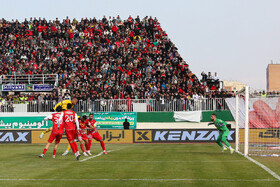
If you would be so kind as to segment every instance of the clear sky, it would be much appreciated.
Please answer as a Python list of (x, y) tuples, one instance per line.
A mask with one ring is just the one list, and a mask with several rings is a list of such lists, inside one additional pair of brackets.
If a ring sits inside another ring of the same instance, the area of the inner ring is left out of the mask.
[(62, 19), (68, 15), (70, 18), (93, 17), (100, 19), (104, 16), (114, 16), (119, 15), (123, 18), (127, 18), (130, 14), (135, 18), (138, 14), (141, 18), (147, 15), (157, 17), (161, 23), (162, 28), (167, 31), (168, 35), (178, 48), (181, 55), (189, 64), (191, 69), (199, 78), (202, 71), (218, 72), (220, 79), (227, 80), (235, 80), (243, 82), (256, 89), (266, 89), (266, 67), (272, 61), (280, 63), (280, 0), (167, 0), (98, 0), (78, 0), (74, 1), (70, 0), (49, 0), (45, 1), (33, 0), (8, 0), (0, 0), (0, 16), (8, 20), (15, 19), (24, 20), (24, 18), (37, 17), (44, 17), (48, 20), (57, 18)]

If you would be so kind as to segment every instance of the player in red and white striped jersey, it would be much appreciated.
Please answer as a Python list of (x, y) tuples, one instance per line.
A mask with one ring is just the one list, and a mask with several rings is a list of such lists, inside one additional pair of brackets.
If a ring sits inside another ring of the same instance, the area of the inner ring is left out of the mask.
[(58, 129), (58, 119), (59, 119), (61, 115), (62, 107), (60, 106), (56, 108), (57, 113), (54, 113), (50, 115), (43, 119), (46, 121), (48, 120), (52, 120), (53, 124), (52, 131), (50, 136), (48, 140), (48, 142), (44, 149), (43, 153), (40, 155), (38, 156), (41, 158), (44, 156), (50, 145), (53, 141), (55, 138), (55, 144), (53, 154), (53, 158), (55, 158), (56, 151), (59, 143), (62, 137), (64, 128), (64, 124), (62, 122), (62, 126), (61, 124), (60, 129)]
[(60, 124), (64, 123), (65, 132), (67, 137), (67, 139), (72, 149), (75, 154), (76, 158), (76, 160), (79, 160), (80, 155), (79, 152), (78, 147), (75, 141), (74, 140), (76, 136), (76, 132), (80, 131), (79, 130), (79, 123), (77, 113), (69, 109), (73, 108), (71, 103), (68, 103), (67, 106), (67, 110), (63, 111), (58, 121), (58, 128), (60, 128)]

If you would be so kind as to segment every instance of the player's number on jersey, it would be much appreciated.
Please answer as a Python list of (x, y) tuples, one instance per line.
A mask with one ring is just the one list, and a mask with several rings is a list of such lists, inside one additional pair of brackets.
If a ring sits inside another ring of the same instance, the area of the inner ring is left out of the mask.
[(73, 122), (74, 120), (74, 116), (70, 115), (72, 116), (68, 116), (67, 114), (65, 122)]
[(58, 123), (59, 118), (54, 118), (54, 119), (55, 124), (59, 124)]

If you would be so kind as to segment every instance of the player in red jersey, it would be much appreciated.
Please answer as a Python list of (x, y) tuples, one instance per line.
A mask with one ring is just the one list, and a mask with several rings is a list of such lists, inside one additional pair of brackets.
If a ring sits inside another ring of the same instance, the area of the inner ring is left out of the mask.
[(60, 127), (60, 129), (58, 129), (58, 120), (61, 114), (62, 108), (63, 107), (59, 106), (56, 109), (57, 113), (54, 113), (46, 117), (44, 120), (52, 120), (53, 124), (52, 131), (50, 136), (48, 140), (48, 142), (44, 149), (43, 153), (38, 156), (41, 158), (44, 156), (50, 145), (53, 141), (55, 138), (55, 144), (53, 152), (53, 158), (55, 158), (56, 151), (61, 138), (62, 138), (64, 127), (63, 123)]
[(60, 128), (60, 124), (64, 123), (65, 132), (67, 137), (67, 139), (72, 149), (75, 154), (76, 158), (76, 160), (79, 160), (80, 155), (79, 152), (78, 147), (75, 141), (74, 140), (76, 136), (76, 130), (79, 131), (79, 123), (77, 113), (69, 109), (73, 108), (71, 103), (68, 103), (67, 106), (67, 110), (63, 111), (58, 121), (58, 128)]
[(101, 148), (102, 146), (103, 152), (104, 154), (108, 154), (107, 153), (105, 149), (105, 145), (104, 141), (103, 141), (101, 136), (96, 129), (97, 122), (93, 119), (93, 114), (91, 113), (89, 114), (89, 118), (86, 122), (88, 127), (87, 130), (88, 140), (88, 144), (86, 146), (88, 156), (89, 155), (91, 155), (90, 151), (92, 139), (94, 138), (95, 140), (100, 142)]
[(83, 152), (84, 156), (88, 156), (88, 155), (85, 151), (84, 145), (83, 145), (85, 142), (85, 145), (87, 148), (88, 140), (87, 134), (85, 130), (87, 126), (86, 121), (87, 121), (87, 117), (85, 114), (79, 121), (79, 125), (80, 129), (78, 133), (77, 137), (80, 142), (80, 146)]

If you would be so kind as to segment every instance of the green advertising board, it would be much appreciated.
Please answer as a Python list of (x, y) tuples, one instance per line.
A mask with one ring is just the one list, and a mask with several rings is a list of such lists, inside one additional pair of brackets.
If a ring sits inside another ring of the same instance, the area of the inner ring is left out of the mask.
[(1, 115), (0, 120), (0, 129), (39, 129), (48, 128), (52, 127), (52, 121), (45, 121), (44, 118), (46, 116), (29, 116), (15, 117), (17, 116), (3, 117)]
[[(97, 122), (97, 129), (123, 129), (123, 122), (124, 122), (126, 118), (130, 124), (130, 129), (136, 129), (137, 119), (137, 113), (135, 112), (94, 112), (94, 118)], [(87, 115), (88, 117), (89, 113), (78, 113), (79, 116)]]
[[(51, 120), (47, 121), (44, 121), (45, 116), (49, 115), (49, 113), (45, 113), (45, 114), (38, 116), (34, 115), (18, 116), (9, 116), (1, 115), (0, 118), (0, 129), (44, 129), (52, 127), (52, 122)], [(97, 128), (100, 129), (123, 129), (123, 123), (127, 117), (128, 122), (130, 122), (130, 129), (136, 129), (137, 117), (137, 113), (135, 112), (97, 112), (95, 113), (94, 114), (94, 118), (97, 122)], [(89, 116), (89, 113), (78, 113), (79, 116), (85, 115)]]

